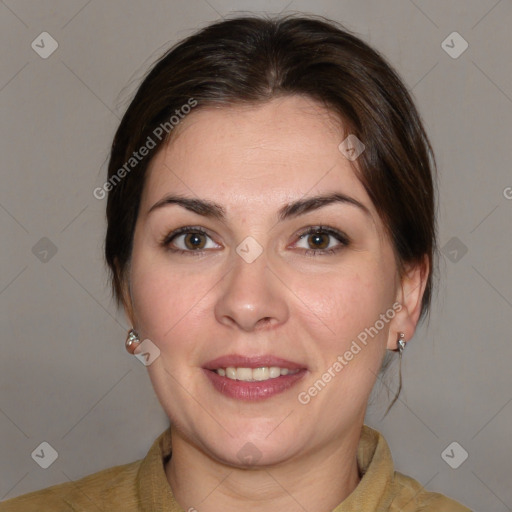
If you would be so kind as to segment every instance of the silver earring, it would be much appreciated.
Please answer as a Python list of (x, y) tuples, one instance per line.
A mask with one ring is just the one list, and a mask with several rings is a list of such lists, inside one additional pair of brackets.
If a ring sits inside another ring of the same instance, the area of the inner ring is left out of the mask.
[(135, 350), (140, 343), (140, 339), (138, 334), (134, 329), (130, 329), (128, 332), (127, 339), (126, 337), (125, 347), (128, 352), (133, 355)]
[(388, 407), (384, 415), (385, 418), (389, 411), (396, 401), (401, 391), (402, 385), (402, 374), (401, 370), (402, 362), (402, 354), (404, 350), (406, 343), (404, 339), (405, 337), (404, 333), (399, 333), (399, 337), (397, 341), (397, 349), (399, 353), (399, 385), (398, 390), (390, 405)]
[(399, 337), (397, 341), (399, 356), (401, 357), (406, 344), (405, 340), (404, 339), (405, 336), (404, 333), (399, 333)]

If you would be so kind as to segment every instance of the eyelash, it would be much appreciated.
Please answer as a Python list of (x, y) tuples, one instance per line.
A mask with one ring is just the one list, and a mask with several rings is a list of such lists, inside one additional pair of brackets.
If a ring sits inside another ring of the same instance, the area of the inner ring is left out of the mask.
[[(349, 246), (350, 242), (349, 238), (343, 233), (333, 228), (325, 226), (311, 226), (303, 231), (298, 235), (299, 241), (309, 235), (322, 233), (333, 237), (339, 241), (340, 245), (330, 249), (303, 249), (306, 256), (315, 257), (318, 255), (326, 255), (335, 254), (343, 248)], [(204, 254), (205, 250), (183, 250), (170, 247), (170, 243), (181, 234), (188, 234), (193, 233), (203, 235), (212, 238), (202, 228), (194, 226), (185, 226), (174, 231), (165, 236), (160, 244), (167, 250), (174, 253), (190, 256), (200, 256)]]

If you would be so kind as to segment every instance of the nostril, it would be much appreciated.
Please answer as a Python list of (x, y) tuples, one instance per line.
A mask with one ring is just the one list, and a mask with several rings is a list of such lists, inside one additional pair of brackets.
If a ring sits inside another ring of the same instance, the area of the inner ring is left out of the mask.
[(272, 323), (272, 317), (266, 317), (259, 320), (258, 324), (261, 324), (261, 326), (266, 326)]

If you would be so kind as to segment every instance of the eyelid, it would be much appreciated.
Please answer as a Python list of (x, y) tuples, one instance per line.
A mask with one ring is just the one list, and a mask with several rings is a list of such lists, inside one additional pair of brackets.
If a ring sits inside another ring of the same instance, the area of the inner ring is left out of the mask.
[(335, 228), (329, 226), (321, 225), (315, 226), (310, 226), (299, 232), (298, 237), (302, 238), (307, 235), (318, 233), (324, 233), (334, 237), (338, 239), (342, 243), (346, 245), (350, 244), (350, 238), (346, 234), (339, 230)]
[[(160, 243), (161, 245), (166, 247), (176, 238), (184, 234), (194, 233), (198, 233), (204, 235), (213, 240), (213, 238), (206, 229), (199, 226), (183, 226), (172, 231), (164, 236)], [(201, 253), (205, 250), (191, 251), (192, 250), (187, 251), (179, 249), (174, 249), (177, 251), (193, 253)], [(169, 248), (169, 250), (175, 250), (170, 248)]]
[(351, 240), (346, 234), (335, 228), (318, 224), (317, 226), (310, 226), (297, 234), (299, 240), (293, 244), (296, 245), (298, 242), (307, 237), (318, 233), (326, 235), (337, 240), (338, 244), (333, 247), (321, 249), (309, 248), (301, 248), (304, 255), (312, 257), (334, 255), (350, 245), (351, 245)]

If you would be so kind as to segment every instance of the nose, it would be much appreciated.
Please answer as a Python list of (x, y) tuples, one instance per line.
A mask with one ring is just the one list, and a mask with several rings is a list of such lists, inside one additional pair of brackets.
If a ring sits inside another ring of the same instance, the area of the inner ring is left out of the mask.
[(277, 276), (275, 271), (269, 268), (265, 250), (257, 259), (249, 263), (237, 254), (233, 255), (232, 269), (221, 282), (223, 286), (222, 292), (215, 306), (215, 314), (218, 321), (223, 324), (232, 327), (236, 327), (244, 331), (272, 329), (286, 322), (289, 314), (286, 298), (286, 287)]

